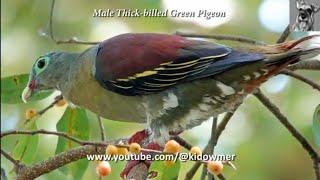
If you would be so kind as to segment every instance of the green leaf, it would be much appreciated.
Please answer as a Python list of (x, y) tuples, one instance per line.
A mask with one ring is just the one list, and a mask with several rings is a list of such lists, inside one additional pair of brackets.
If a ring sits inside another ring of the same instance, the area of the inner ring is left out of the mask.
[[(18, 139), (12, 152), (12, 156), (16, 159), (17, 159), (26, 164), (31, 164), (33, 160), (35, 157), (38, 147), (39, 139), (39, 135), (20, 135), (19, 139)], [(33, 119), (25, 125), (25, 130), (37, 130), (36, 121), (36, 119)]]
[(150, 172), (154, 171), (157, 172), (157, 176), (154, 178), (152, 179), (157, 180), (174, 180), (178, 179), (180, 168), (180, 161), (177, 161), (172, 165), (168, 167), (164, 166), (164, 162), (162, 161), (153, 161), (149, 169), (149, 173)]
[[(1, 103), (12, 104), (24, 103), (22, 102), (21, 96), (22, 92), (27, 85), (29, 79), (29, 75), (27, 74), (24, 74), (20, 75), (16, 75), (3, 78), (1, 78)], [(31, 101), (35, 101), (43, 99), (49, 96), (53, 91), (49, 91), (45, 92), (40, 92), (33, 95), (29, 100), (31, 103)]]
[[(72, 108), (68, 107), (64, 113), (62, 117), (56, 125), (57, 131), (61, 132), (65, 132), (69, 135), (77, 138), (83, 140), (88, 140), (89, 138), (89, 121), (86, 114), (85, 110), (78, 108)], [(73, 178), (76, 179), (81, 179), (85, 171), (88, 166), (88, 162), (85, 158), (81, 160), (77, 161), (65, 167), (60, 168), (59, 170), (66, 174), (67, 174), (71, 173)], [(71, 141), (64, 138), (59, 137), (57, 147), (55, 153), (57, 154), (73, 148), (79, 145)]]
[(316, 109), (313, 116), (313, 124), (312, 129), (314, 137), (315, 143), (320, 149), (320, 104), (319, 104)]

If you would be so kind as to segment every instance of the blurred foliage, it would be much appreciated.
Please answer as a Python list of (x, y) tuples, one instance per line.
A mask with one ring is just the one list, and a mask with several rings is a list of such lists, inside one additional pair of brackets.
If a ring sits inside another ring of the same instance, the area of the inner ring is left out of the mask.
[[(28, 74), (24, 74), (22, 75), (16, 75), (4, 78), (1, 79), (1, 103), (12, 104), (24, 103), (22, 101), (21, 95), (29, 79), (29, 75)], [(52, 92), (53, 91), (49, 92), (43, 92), (37, 93), (28, 100), (30, 102), (43, 99), (49, 96)]]
[(312, 128), (314, 136), (314, 139), (316, 144), (319, 149), (320, 147), (320, 103), (315, 110), (313, 118), (313, 125), (312, 127), (314, 128)]
[[(29, 136), (31, 135), (27, 135), (25, 136), (19, 136), (19, 138), (16, 142), (14, 149), (13, 147), (12, 156), (16, 159), (17, 159), (23, 163), (28, 164), (33, 164), (33, 161), (35, 156), (38, 149), (39, 137), (39, 135)], [(33, 130), (37, 130), (36, 124), (36, 120), (35, 118), (29, 121), (26, 121), (25, 127), (23, 129), (31, 131)]]
[[(226, 34), (242, 36), (271, 43), (275, 42), (280, 34), (270, 32), (262, 27), (257, 16), (258, 8), (262, 1), (258, 0), (234, 0), (236, 12), (234, 18), (229, 22), (214, 28), (204, 28), (191, 23), (179, 22), (164, 18), (93, 18), (92, 13), (95, 8), (111, 9), (122, 8), (150, 8), (162, 8), (162, 2), (158, 0), (138, 0), (134, 1), (126, 0), (98, 0), (94, 1), (76, 0), (63, 1), (57, 0), (54, 18), (54, 33), (60, 39), (67, 39), (74, 36), (82, 40), (101, 41), (116, 34), (126, 32), (152, 32), (173, 33), (177, 31), (196, 32), (204, 34)], [(219, 153), (235, 153), (237, 157), (235, 163), (237, 171), (225, 167), (224, 174), (229, 179), (313, 179), (312, 163), (309, 157), (296, 141), (268, 110), (263, 107), (258, 101), (250, 96), (246, 100), (236, 114), (242, 114), (242, 118), (234, 116), (219, 140), (216, 148)], [(45, 35), (48, 31), (48, 21), (51, 1), (35, 0), (3, 0), (1, 4), (1, 78), (28, 73), (34, 61), (41, 55), (50, 51), (83, 51), (88, 46), (78, 45), (57, 45)], [(315, 108), (320, 102), (320, 94), (298, 81), (290, 80), (281, 92), (268, 94), (300, 132), (315, 145), (312, 135), (312, 117)], [(28, 146), (34, 153), (34, 162), (38, 162), (54, 155), (58, 144), (59, 152), (66, 148), (62, 144), (62, 140), (56, 137), (43, 135), (23, 138), (12, 136), (1, 139), (1, 146), (7, 151), (20, 152), (19, 148), (26, 147), (24, 142), (29, 141), (37, 142), (38, 146), (32, 145)], [(29, 107), (41, 109), (53, 101), (54, 95), (44, 100), (15, 105), (1, 104), (1, 131), (12, 129), (18, 129), (24, 122), (24, 111)], [(60, 124), (66, 116), (64, 113), (65, 109), (55, 107), (34, 121), (34, 128), (67, 131), (66, 126)], [(145, 126), (135, 124), (104, 120), (107, 138), (111, 139), (128, 136)], [(92, 140), (99, 140), (98, 124), (95, 115), (87, 111), (87, 118), (79, 118), (79, 137)], [(27, 80), (26, 74), (17, 89), (5, 91), (1, 90), (1, 102), (11, 103), (17, 103), (24, 84)], [(211, 133), (202, 126), (204, 130), (197, 132), (197, 136), (188, 132), (184, 133), (184, 137), (195, 145), (203, 146)], [(95, 169), (96, 162), (87, 162), (87, 164), (76, 170), (83, 170), (83, 179), (91, 179), (96, 176)], [(125, 162), (111, 162), (112, 174), (104, 179), (119, 179), (119, 174)], [(60, 171), (54, 171), (37, 179), (66, 179), (66, 175)], [(12, 164), (5, 159), (1, 157), (1, 167), (5, 169), (9, 179), (13, 179)], [(320, 72), (300, 72), (316, 82), (320, 82)], [(184, 176), (193, 163), (181, 163), (179, 179)], [(1, 82), (2, 88), (6, 89), (13, 86)], [(65, 167), (67, 168), (80, 166), (77, 162)], [(6, 92), (12, 92), (12, 98), (6, 97)], [(196, 179), (200, 178), (201, 170), (196, 173)], [(39, 140), (25, 140), (31, 137), (37, 137)], [(278, 85), (267, 83), (262, 87)], [(25, 155), (28, 163), (32, 158)], [(21, 145), (15, 145), (18, 139)], [(68, 108), (66, 113), (71, 113)]]
[[(67, 134), (73, 137), (83, 140), (88, 140), (89, 138), (89, 120), (87, 117), (85, 110), (78, 108), (72, 108), (68, 107), (59, 121), (56, 127), (57, 131), (62, 132), (67, 132)], [(84, 173), (88, 166), (88, 162), (85, 158), (76, 162), (66, 166), (60, 168), (61, 171), (66, 174), (66, 175), (70, 173), (74, 178), (75, 179), (81, 179)], [(66, 151), (78, 146), (79, 145), (69, 140), (64, 139), (66, 138), (59, 137), (58, 140), (57, 147), (55, 152), (58, 154)]]
[(177, 179), (179, 174), (181, 164), (180, 161), (176, 161), (175, 163), (168, 166), (165, 165), (163, 161), (157, 161), (152, 163), (149, 169), (149, 172), (157, 172), (157, 174), (154, 180), (170, 180)]

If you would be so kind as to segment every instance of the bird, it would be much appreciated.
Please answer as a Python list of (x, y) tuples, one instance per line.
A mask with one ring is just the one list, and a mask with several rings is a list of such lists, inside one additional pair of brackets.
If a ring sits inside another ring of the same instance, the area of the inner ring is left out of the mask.
[(69, 103), (86, 109), (102, 117), (116, 121), (146, 123), (151, 139), (162, 146), (170, 137), (170, 133), (181, 132), (199, 125), (211, 117), (216, 117), (222, 113), (231, 111), (244, 100), (244, 98), (272, 76), (276, 75), (283, 69), (307, 57), (312, 57), (320, 54), (320, 47), (306, 47), (301, 45), (320, 36), (314, 35), (273, 45), (249, 45), (242, 47), (233, 47), (202, 39), (189, 38), (174, 34), (142, 33), (127, 33), (115, 36), (89, 48), (80, 53), (60, 52), (51, 52), (39, 57), (32, 66), (28, 83), (22, 94), (22, 98), (25, 103), (33, 95), (39, 92), (49, 90), (58, 90)]

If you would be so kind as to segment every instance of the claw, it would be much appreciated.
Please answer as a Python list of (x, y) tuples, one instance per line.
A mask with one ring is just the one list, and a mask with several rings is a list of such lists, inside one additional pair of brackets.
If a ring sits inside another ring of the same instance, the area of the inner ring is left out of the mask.
[[(136, 143), (143, 144), (144, 141), (145, 143), (146, 137), (147, 139), (150, 135), (150, 133), (146, 128), (145, 130), (139, 131), (133, 135), (132, 135), (128, 141), (129, 144), (134, 142)], [(123, 178), (127, 176), (133, 167), (134, 167), (140, 163), (143, 163), (149, 168), (152, 162), (153, 161), (137, 161), (131, 160), (133, 161), (128, 161), (125, 167), (122, 171), (120, 175)], [(160, 145), (154, 142), (151, 142), (143, 146), (143, 148), (148, 149), (157, 150), (161, 150), (162, 148)], [(149, 153), (147, 152), (140, 152), (144, 154)]]
[(137, 132), (129, 138), (128, 142), (129, 144), (133, 143), (137, 143), (141, 144), (142, 142), (143, 141), (148, 137), (150, 136), (150, 132), (146, 129), (142, 130)]

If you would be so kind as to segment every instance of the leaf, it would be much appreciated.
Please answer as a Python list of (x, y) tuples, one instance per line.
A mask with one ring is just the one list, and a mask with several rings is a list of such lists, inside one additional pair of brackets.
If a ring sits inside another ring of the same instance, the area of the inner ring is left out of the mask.
[[(69, 135), (77, 138), (83, 140), (88, 140), (89, 136), (89, 121), (86, 114), (85, 110), (78, 108), (72, 108), (68, 107), (59, 121), (56, 126), (58, 132), (65, 132)], [(60, 168), (59, 170), (66, 174), (67, 174), (71, 173), (73, 178), (76, 179), (81, 179), (85, 171), (88, 166), (88, 162), (86, 159), (82, 159), (69, 165), (65, 167)], [(69, 140), (64, 139), (66, 138), (59, 137), (57, 147), (55, 153), (57, 154), (68, 150), (73, 148), (77, 146), (77, 144)]]
[[(39, 139), (39, 135), (20, 135), (19, 139), (18, 139), (14, 148), (12, 152), (12, 156), (16, 159), (17, 159), (26, 164), (31, 164), (33, 160), (35, 157), (38, 147)], [(33, 119), (25, 125), (25, 130), (37, 130), (36, 121), (37, 120)]]
[(180, 161), (177, 161), (172, 165), (168, 167), (164, 166), (164, 162), (162, 161), (153, 161), (149, 169), (149, 173), (150, 172), (154, 171), (157, 172), (157, 176), (154, 178), (152, 179), (157, 180), (174, 180), (178, 179), (180, 168)]
[[(22, 74), (20, 75), (16, 75), (3, 78), (1, 78), (1, 103), (12, 104), (24, 103), (22, 102), (21, 96), (22, 92), (27, 85), (29, 79), (29, 75), (27, 74)], [(49, 96), (53, 91), (49, 91), (45, 92), (40, 92), (33, 95), (29, 100), (31, 103), (31, 101), (35, 101), (43, 99)]]
[(315, 143), (317, 146), (318, 147), (320, 148), (320, 104), (319, 104), (316, 109), (313, 116), (313, 124), (312, 129), (314, 137)]

